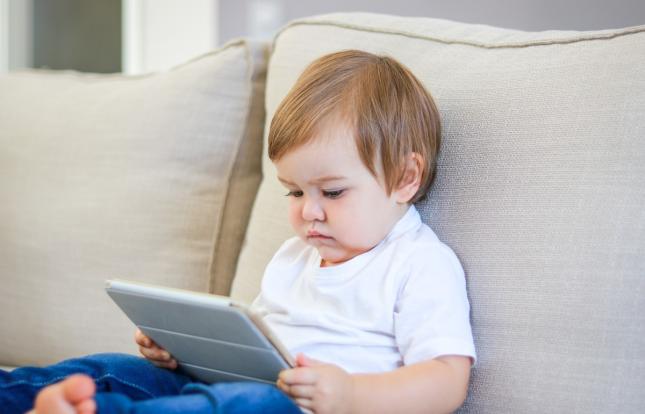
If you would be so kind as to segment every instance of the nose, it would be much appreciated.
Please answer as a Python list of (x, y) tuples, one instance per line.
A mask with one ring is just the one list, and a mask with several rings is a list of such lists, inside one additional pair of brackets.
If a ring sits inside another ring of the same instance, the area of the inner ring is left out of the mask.
[(304, 220), (309, 221), (315, 221), (313, 220), (323, 221), (325, 217), (324, 211), (322, 207), (318, 201), (310, 197), (309, 197), (304, 200), (304, 204), (302, 208), (302, 216)]

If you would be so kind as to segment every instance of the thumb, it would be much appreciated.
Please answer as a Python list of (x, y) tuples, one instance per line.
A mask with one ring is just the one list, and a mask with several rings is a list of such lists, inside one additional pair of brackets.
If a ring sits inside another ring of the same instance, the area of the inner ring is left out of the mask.
[(296, 357), (296, 363), (298, 367), (308, 367), (312, 366), (321, 365), (323, 364), (323, 362), (309, 357), (301, 353), (299, 353)]

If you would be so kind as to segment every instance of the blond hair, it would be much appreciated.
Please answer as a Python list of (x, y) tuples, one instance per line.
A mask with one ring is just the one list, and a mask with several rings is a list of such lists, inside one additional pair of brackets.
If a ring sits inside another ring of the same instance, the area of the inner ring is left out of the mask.
[(375, 161), (380, 160), (383, 168), (386, 191), (389, 195), (400, 183), (404, 177), (406, 157), (411, 153), (417, 153), (422, 160), (421, 183), (419, 189), (410, 202), (415, 202), (425, 197), (435, 176), (436, 162), (440, 144), (440, 120), (438, 111), (431, 96), (411, 71), (392, 58), (355, 50), (346, 50), (321, 57), (311, 63), (304, 71), (277, 109), (271, 123), (269, 134), (269, 158), (274, 161), (278, 160), (289, 151), (310, 141), (316, 133), (316, 129), (331, 116), (340, 116), (354, 132), (356, 147), (363, 163), (376, 179)]

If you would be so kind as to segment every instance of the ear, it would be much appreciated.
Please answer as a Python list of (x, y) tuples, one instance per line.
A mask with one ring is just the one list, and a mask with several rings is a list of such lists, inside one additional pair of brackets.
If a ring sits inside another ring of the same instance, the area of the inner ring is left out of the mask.
[(404, 167), (404, 172), (402, 178), (394, 192), (395, 198), (398, 203), (409, 203), (417, 192), (421, 184), (421, 176), (425, 161), (418, 153), (412, 152), (406, 156)]

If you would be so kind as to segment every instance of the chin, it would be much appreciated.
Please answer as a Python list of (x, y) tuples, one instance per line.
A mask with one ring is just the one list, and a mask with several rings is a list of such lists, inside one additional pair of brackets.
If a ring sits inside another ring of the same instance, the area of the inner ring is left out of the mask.
[(337, 249), (337, 241), (334, 247), (322, 243), (314, 246), (317, 250), (323, 261), (328, 265), (335, 265), (343, 263), (352, 259), (357, 256), (371, 249), (370, 248), (362, 249), (358, 249), (348, 250), (347, 248), (343, 249)]
[(335, 255), (328, 252), (320, 251), (323, 249), (317, 249), (323, 261), (328, 265), (336, 265), (341, 264), (350, 260), (357, 256), (359, 253), (351, 255), (346, 254), (344, 255)]
[(335, 265), (342, 263), (350, 259), (351, 258), (344, 257), (340, 257), (336, 255), (331, 255), (319, 248), (318, 251), (319, 255), (320, 255), (324, 265), (332, 266)]
[(341, 261), (335, 260), (328, 260), (323, 258), (321, 263), (321, 267), (328, 267), (338, 265), (343, 263), (347, 261), (349, 259), (345, 260), (339, 260)]

